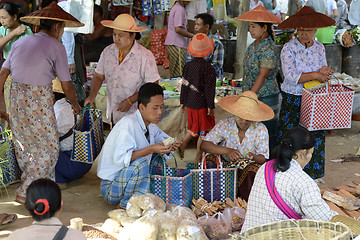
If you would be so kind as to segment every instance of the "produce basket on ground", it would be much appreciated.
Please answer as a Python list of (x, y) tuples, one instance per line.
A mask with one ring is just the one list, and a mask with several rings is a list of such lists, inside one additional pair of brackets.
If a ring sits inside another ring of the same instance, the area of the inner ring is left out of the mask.
[(271, 240), (296, 240), (300, 239), (313, 240), (346, 240), (350, 239), (351, 234), (349, 228), (345, 225), (341, 223), (335, 223), (322, 221), (308, 220), (286, 220), (268, 224), (266, 224), (252, 228), (240, 234), (234, 234), (232, 237), (233, 240), (258, 240), (262, 239)]

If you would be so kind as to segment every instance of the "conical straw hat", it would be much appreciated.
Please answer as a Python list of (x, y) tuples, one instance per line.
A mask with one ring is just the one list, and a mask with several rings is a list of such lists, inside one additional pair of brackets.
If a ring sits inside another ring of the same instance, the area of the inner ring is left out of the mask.
[(129, 32), (140, 32), (148, 30), (148, 29), (140, 27), (137, 26), (135, 21), (133, 17), (131, 15), (127, 14), (119, 14), (114, 21), (109, 20), (105, 20), (101, 21), (101, 23), (103, 26), (119, 30)]
[(324, 14), (315, 11), (311, 8), (307, 6), (302, 7), (298, 12), (287, 19), (278, 25), (279, 28), (284, 29), (295, 29), (318, 28), (322, 28), (334, 25), (336, 22), (332, 19)]
[(79, 27), (84, 26), (84, 24), (80, 22), (74, 17), (70, 14), (65, 11), (60, 7), (58, 6), (56, 2), (52, 2), (51, 4), (44, 8), (40, 10), (31, 13), (26, 16), (20, 18), (21, 21), (35, 25), (40, 25), (40, 19), (48, 19), (53, 20), (60, 21), (64, 22), (66, 28), (67, 27)]
[(251, 121), (264, 121), (272, 119), (274, 116), (274, 112), (269, 106), (262, 102), (258, 100), (256, 93), (250, 91), (246, 91), (240, 95), (233, 95), (222, 98), (219, 102), (220, 107), (229, 112), (243, 119)]
[(281, 23), (282, 21), (276, 16), (270, 12), (265, 8), (261, 5), (260, 5), (255, 8), (235, 18), (235, 20), (246, 21), (251, 22), (255, 22), (274, 23)]

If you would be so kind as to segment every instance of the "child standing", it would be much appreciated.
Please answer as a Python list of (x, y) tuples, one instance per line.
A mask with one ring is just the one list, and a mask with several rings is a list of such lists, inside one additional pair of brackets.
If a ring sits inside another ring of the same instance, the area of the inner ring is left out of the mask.
[(187, 107), (188, 125), (188, 130), (179, 149), (182, 157), (189, 141), (194, 137), (200, 136), (197, 145), (197, 152), (195, 160), (196, 162), (200, 162), (202, 153), (200, 149), (202, 138), (205, 137), (206, 133), (214, 127), (215, 123), (214, 110), (215, 106), (214, 102), (216, 82), (216, 72), (209, 62), (207, 62), (204, 58), (212, 52), (214, 48), (214, 41), (202, 33), (200, 33), (195, 35), (188, 45), (188, 52), (195, 58), (184, 66), (183, 73), (183, 81), (181, 89), (180, 102), (183, 112)]

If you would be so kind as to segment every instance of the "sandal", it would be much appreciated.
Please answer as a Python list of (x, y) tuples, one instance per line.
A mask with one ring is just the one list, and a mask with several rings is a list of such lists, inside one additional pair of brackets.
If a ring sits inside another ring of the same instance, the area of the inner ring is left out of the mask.
[(26, 199), (27, 198), (19, 195), (16, 195), (16, 197), (15, 201), (21, 204), (25, 204)]
[(17, 215), (16, 214), (12, 214), (2, 213), (0, 215), (0, 228), (4, 226), (12, 223), (17, 219)]

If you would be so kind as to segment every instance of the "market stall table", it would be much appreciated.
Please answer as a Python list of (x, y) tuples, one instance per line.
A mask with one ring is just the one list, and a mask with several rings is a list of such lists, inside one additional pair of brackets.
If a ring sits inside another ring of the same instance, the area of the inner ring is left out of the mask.
[[(181, 112), (180, 99), (178, 98), (169, 98), (164, 101), (164, 105), (162, 117), (161, 121), (157, 124), (159, 127), (161, 129), (171, 137), (175, 137), (179, 139), (183, 139), (187, 131), (187, 117), (186, 112)], [(97, 109), (100, 109), (103, 113), (103, 122), (108, 123), (106, 116), (106, 96), (100, 93), (99, 92), (95, 100), (95, 105)], [(231, 116), (231, 115), (219, 107), (218, 102), (221, 97), (217, 96), (215, 99), (215, 118), (216, 122)]]

